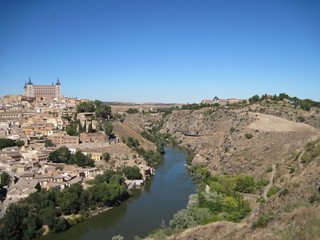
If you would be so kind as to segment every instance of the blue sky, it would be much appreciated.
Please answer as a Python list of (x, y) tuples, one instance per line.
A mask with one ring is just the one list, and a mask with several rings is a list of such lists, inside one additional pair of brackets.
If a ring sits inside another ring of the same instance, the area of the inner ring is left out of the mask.
[(216, 95), (221, 98), (248, 98), (255, 94), (276, 94), (284, 92), (290, 95), (320, 101), (320, 1), (300, 0), (232, 0), (100, 0), (70, 0), (40, 1), (32, 0), (10, 1), (0, 0), (0, 96), (8, 94), (21, 94), (24, 83), (30, 76), (34, 84), (50, 84), (60, 78), (64, 96), (115, 101), (156, 102), (169, 102), (190, 103), (212, 98)]

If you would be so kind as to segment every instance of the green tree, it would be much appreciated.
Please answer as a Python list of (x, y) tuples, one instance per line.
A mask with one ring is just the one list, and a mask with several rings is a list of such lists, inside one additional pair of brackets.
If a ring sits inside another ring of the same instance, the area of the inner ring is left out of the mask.
[(51, 152), (49, 155), (48, 160), (52, 162), (58, 163), (62, 163), (73, 164), (74, 162), (73, 156), (72, 155), (68, 148), (64, 146), (61, 147), (55, 151)]
[(91, 121), (88, 127), (88, 132), (91, 133), (93, 132), (93, 126)]
[(20, 140), (17, 140), (15, 143), (15, 145), (21, 148), (23, 145), (24, 147), (24, 141)]
[(259, 99), (259, 95), (255, 95), (250, 98), (249, 99), (250, 104), (251, 103), (255, 103), (259, 102), (260, 98)]
[(10, 182), (10, 175), (6, 172), (2, 172), (1, 176), (0, 177), (0, 185), (5, 186), (9, 186)]
[(108, 152), (104, 152), (102, 155), (102, 159), (106, 161), (109, 161), (110, 159), (110, 154)]
[(134, 114), (139, 112), (139, 110), (135, 108), (128, 108), (130, 109), (126, 110), (126, 113), (130, 114)]
[(111, 122), (106, 122), (104, 125), (104, 131), (107, 136), (110, 136), (111, 135), (113, 130), (113, 126)]
[(25, 206), (23, 207), (15, 205), (10, 205), (6, 212), (6, 215), (3, 221), (3, 231), (4, 239), (13, 240), (18, 240), (23, 239), (24, 223), (26, 222), (28, 215), (28, 208)]
[(12, 139), (8, 139), (0, 138), (0, 149), (6, 148), (7, 147), (11, 147), (16, 145), (14, 141)]
[(78, 129), (79, 133), (83, 133), (83, 128), (81, 122), (79, 122), (78, 127)]
[(301, 108), (305, 110), (305, 111), (309, 111), (311, 108), (312, 107), (311, 100), (306, 99), (304, 100), (303, 100), (300, 102)]
[(255, 186), (255, 182), (252, 176), (239, 176), (236, 181), (236, 191), (247, 193), (252, 193), (254, 190)]
[(123, 172), (124, 174), (127, 179), (141, 179), (142, 177), (141, 172), (140, 174), (140, 169), (136, 166), (126, 166), (128, 167), (124, 167)]
[(66, 129), (67, 134), (71, 136), (75, 136), (78, 135), (77, 129), (73, 126), (68, 126)]
[(104, 103), (100, 101), (96, 100), (94, 101), (95, 107), (95, 113), (96, 117), (104, 119), (108, 119), (111, 118), (111, 107), (105, 103)]
[(56, 145), (51, 141), (53, 140), (47, 139), (45, 141), (45, 145), (46, 149), (48, 147), (53, 147)]
[(87, 124), (85, 120), (83, 127), (83, 132), (85, 132), (86, 134), (87, 130)]
[(76, 109), (77, 113), (86, 112), (93, 112), (95, 111), (95, 107), (93, 103), (94, 102), (83, 102), (79, 104), (76, 107)]
[(94, 167), (94, 160), (91, 159), (87, 156), (82, 153), (83, 152), (77, 151), (75, 154), (75, 160), (76, 164), (80, 167), (85, 167), (87, 166)]

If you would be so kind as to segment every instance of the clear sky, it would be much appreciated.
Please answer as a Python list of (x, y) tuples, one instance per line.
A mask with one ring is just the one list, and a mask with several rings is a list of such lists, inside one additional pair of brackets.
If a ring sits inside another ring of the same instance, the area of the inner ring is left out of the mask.
[(284, 92), (292, 96), (320, 101), (320, 1), (302, 0), (114, 0), (56, 0), (52, 1), (34, 0), (0, 0), (0, 96), (8, 94), (21, 94), (24, 83), (30, 76), (34, 84), (52, 84), (59, 76), (64, 96), (115, 101), (156, 102), (169, 102), (190, 103), (212, 98), (216, 95), (221, 98), (248, 98), (255, 94), (277, 94)]

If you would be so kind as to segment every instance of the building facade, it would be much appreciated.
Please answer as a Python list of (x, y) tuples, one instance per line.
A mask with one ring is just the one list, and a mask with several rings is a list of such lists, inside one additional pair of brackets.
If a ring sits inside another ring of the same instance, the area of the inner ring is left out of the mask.
[(52, 85), (35, 85), (32, 83), (30, 77), (28, 83), (25, 83), (24, 90), (23, 89), (24, 94), (23, 95), (27, 97), (37, 97), (54, 98), (58, 98), (62, 97), (61, 92), (61, 84), (58, 78), (55, 86), (52, 82)]

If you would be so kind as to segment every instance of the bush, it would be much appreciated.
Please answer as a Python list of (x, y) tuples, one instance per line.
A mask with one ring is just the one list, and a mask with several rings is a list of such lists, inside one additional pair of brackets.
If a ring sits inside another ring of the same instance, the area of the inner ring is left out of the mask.
[(109, 161), (110, 159), (110, 154), (108, 152), (104, 152), (102, 155), (102, 159), (106, 161)]
[(267, 194), (267, 197), (271, 197), (272, 196), (278, 192), (279, 192), (280, 188), (276, 186), (272, 186)]
[(255, 182), (252, 176), (239, 176), (236, 181), (236, 191), (247, 193), (252, 193), (254, 190), (255, 186)]
[(209, 209), (203, 208), (191, 207), (193, 208), (184, 209), (174, 214), (173, 218), (169, 223), (169, 225), (173, 228), (184, 229), (197, 226), (197, 225), (205, 223), (207, 219), (209, 219), (211, 215)]
[(245, 136), (247, 139), (250, 139), (254, 136), (250, 133), (246, 133)]
[(272, 212), (268, 212), (270, 213), (266, 213), (261, 215), (254, 221), (253, 222), (252, 227), (253, 229), (266, 227), (270, 221), (276, 217), (274, 213)]
[(269, 180), (264, 178), (260, 180), (255, 184), (259, 187), (264, 187), (269, 184)]
[(272, 172), (273, 168), (272, 170), (272, 167), (268, 167), (266, 171), (267, 173)]
[(132, 114), (139, 113), (139, 110), (135, 108), (130, 108), (124, 112), (127, 112), (125, 113)]
[(189, 153), (187, 157), (186, 162), (187, 165), (191, 166), (192, 162), (194, 158), (194, 154), (193, 153)]

